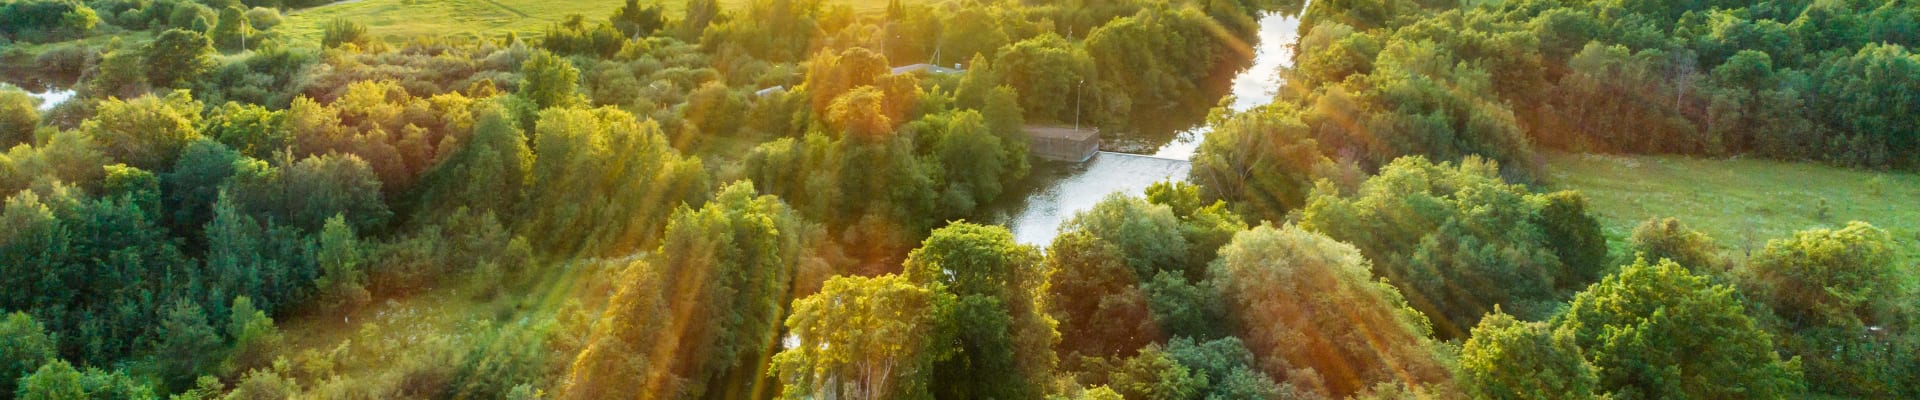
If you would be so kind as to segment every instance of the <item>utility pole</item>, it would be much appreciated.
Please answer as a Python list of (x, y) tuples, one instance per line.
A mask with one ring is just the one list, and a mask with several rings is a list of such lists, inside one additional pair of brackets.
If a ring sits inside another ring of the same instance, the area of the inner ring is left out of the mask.
[(1080, 79), (1076, 84), (1076, 97), (1075, 120), (1075, 130), (1080, 131), (1080, 97), (1081, 87), (1084, 83), (1084, 79)]

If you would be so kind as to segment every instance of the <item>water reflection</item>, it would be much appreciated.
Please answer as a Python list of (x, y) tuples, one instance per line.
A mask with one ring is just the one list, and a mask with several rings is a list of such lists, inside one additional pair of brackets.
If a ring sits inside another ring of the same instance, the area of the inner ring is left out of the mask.
[(1034, 176), (1028, 180), (1044, 184), (1029, 188), (1026, 196), (1013, 203), (995, 208), (1003, 212), (993, 218), (1008, 226), (1019, 243), (1044, 246), (1051, 242), (1061, 222), (1079, 211), (1088, 209), (1108, 194), (1116, 192), (1139, 193), (1153, 183), (1169, 180), (1185, 180), (1191, 166), (1187, 161), (1126, 154), (1102, 152), (1085, 163), (1040, 162), (1034, 165)]
[[(1290, 65), (1293, 58), (1293, 45), (1297, 42), (1300, 20), (1298, 16), (1269, 13), (1261, 19), (1258, 43), (1253, 64), (1234, 78), (1232, 86), (1233, 102), (1227, 106), (1231, 111), (1240, 112), (1270, 103), (1283, 83), (1281, 69)], [(1201, 124), (1182, 131), (1171, 141), (1152, 154), (1156, 157), (1182, 159), (1190, 159), (1209, 130), (1209, 125)]]
[(1269, 103), (1282, 83), (1278, 71), (1292, 61), (1292, 45), (1297, 41), (1299, 22), (1298, 16), (1270, 13), (1261, 18), (1258, 44), (1251, 65), (1226, 79), (1219, 79), (1197, 91), (1199, 98), (1168, 112), (1157, 113), (1152, 120), (1135, 122), (1138, 134), (1110, 135), (1103, 146), (1104, 150), (1148, 155), (1101, 153), (1085, 164), (1036, 162), (1032, 175), (1023, 185), (1014, 188), (989, 210), (987, 218), (1010, 228), (1019, 243), (1044, 246), (1051, 242), (1062, 222), (1114, 192), (1138, 194), (1153, 183), (1168, 180), (1185, 180), (1191, 167), (1187, 161), (1198, 147), (1207, 129), (1204, 123), (1207, 114), (1223, 95), (1231, 93), (1235, 100), (1229, 106), (1232, 110), (1241, 111)]

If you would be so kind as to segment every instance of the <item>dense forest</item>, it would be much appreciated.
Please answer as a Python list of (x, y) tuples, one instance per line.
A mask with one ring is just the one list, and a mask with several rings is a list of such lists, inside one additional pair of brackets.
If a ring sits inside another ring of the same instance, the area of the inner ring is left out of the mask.
[[(605, 14), (556, 16), (535, 30), (485, 29), (398, 37), (353, 17), (313, 21), (304, 14), (354, 4), (282, 0), (0, 0), (0, 228), (0, 396), (24, 399), (740, 398), (1091, 399), (1574, 399), (1920, 398), (1920, 228), (1833, 219), (1821, 198), (1817, 224), (1780, 237), (1710, 237), (1683, 214), (1638, 221), (1630, 233), (1607, 229), (1590, 195), (1558, 186), (1542, 154), (1661, 155), (1818, 165), (1890, 176), (1861, 191), (1905, 193), (1920, 162), (1920, 4), (1910, 0), (1310, 0), (887, 0), (626, 0)], [(1021, 196), (1046, 162), (1032, 156), (1027, 126), (1085, 124), (1122, 137), (1195, 104), (1214, 106), (1220, 80), (1246, 68), (1266, 14), (1300, 16), (1289, 67), (1267, 72), (1286, 81), (1270, 103), (1244, 111), (1214, 107), (1188, 176), (1106, 198), (1066, 220), (1047, 244), (1024, 245), (994, 219), (993, 205)], [(400, 0), (388, 14), (460, 0)], [(527, 19), (536, 5), (486, 1)]]

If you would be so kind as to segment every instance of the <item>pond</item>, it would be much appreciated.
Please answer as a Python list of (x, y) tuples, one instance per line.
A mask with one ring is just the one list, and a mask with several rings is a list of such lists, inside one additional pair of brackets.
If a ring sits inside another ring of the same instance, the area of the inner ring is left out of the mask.
[(44, 112), (48, 111), (56, 106), (74, 98), (76, 94), (74, 90), (70, 89), (48, 88), (43, 88), (37, 91), (6, 83), (0, 83), (0, 88), (17, 88), (27, 92), (29, 96), (39, 101), (37, 107), (39, 111)]
[[(1044, 247), (1052, 241), (1060, 224), (1077, 213), (1090, 208), (1100, 200), (1115, 192), (1138, 195), (1153, 183), (1169, 180), (1185, 180), (1191, 167), (1188, 160), (1198, 148), (1208, 129), (1203, 122), (1209, 107), (1192, 107), (1178, 112), (1198, 114), (1172, 116), (1167, 120), (1184, 122), (1188, 126), (1171, 128), (1172, 139), (1146, 145), (1122, 138), (1102, 147), (1106, 149), (1084, 164), (1035, 161), (1032, 175), (1023, 184), (1012, 188), (1002, 201), (989, 208), (987, 215), (990, 221), (1008, 226), (1019, 243)], [(1278, 71), (1292, 62), (1292, 46), (1298, 39), (1299, 20), (1297, 15), (1270, 13), (1260, 19), (1259, 38), (1251, 65), (1235, 74), (1225, 91), (1216, 91), (1207, 106), (1218, 104), (1219, 96), (1230, 94), (1235, 99), (1228, 107), (1235, 111), (1243, 111), (1269, 103), (1283, 82)]]

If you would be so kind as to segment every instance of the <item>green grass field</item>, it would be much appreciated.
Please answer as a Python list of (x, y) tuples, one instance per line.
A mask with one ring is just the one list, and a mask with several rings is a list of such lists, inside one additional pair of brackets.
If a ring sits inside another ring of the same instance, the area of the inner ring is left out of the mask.
[[(1554, 154), (1547, 157), (1550, 178), (1555, 188), (1580, 190), (1588, 199), (1611, 239), (1620, 247), (1635, 226), (1652, 217), (1676, 217), (1691, 228), (1707, 233), (1732, 256), (1742, 259), (1748, 250), (1758, 251), (1768, 240), (1790, 236), (1793, 232), (1814, 228), (1843, 226), (1849, 221), (1864, 221), (1891, 232), (1909, 255), (1920, 256), (1920, 175), (1909, 173), (1880, 173), (1812, 164), (1745, 159), (1721, 160), (1666, 156), (1619, 156)], [(1822, 199), (1827, 208), (1824, 218), (1821, 214)]]
[[(392, 41), (408, 37), (456, 34), (484, 34), (488, 36), (499, 36), (511, 31), (524, 35), (537, 33), (573, 14), (585, 15), (592, 20), (603, 20), (622, 4), (624, 0), (586, 0), (564, 1), (522, 0), (350, 0), (291, 12), (279, 30), (295, 40), (319, 40), (322, 25), (338, 17), (366, 24), (373, 36)], [(888, 0), (826, 0), (827, 4), (850, 4), (857, 14), (883, 12)], [(678, 19), (684, 12), (687, 0), (654, 0), (663, 4), (669, 19)], [(720, 0), (723, 13), (743, 8), (751, 0)]]

